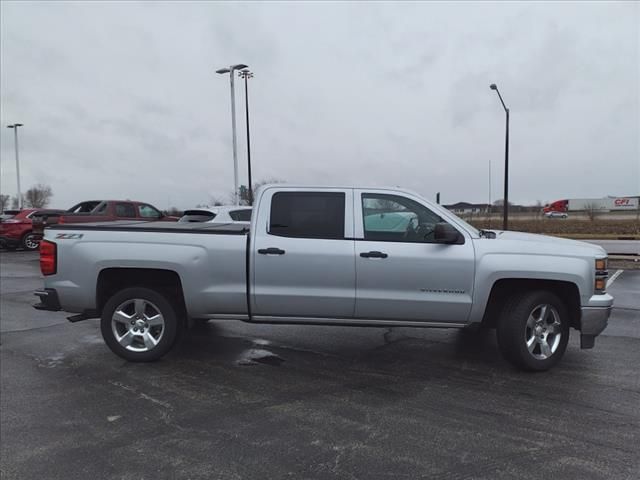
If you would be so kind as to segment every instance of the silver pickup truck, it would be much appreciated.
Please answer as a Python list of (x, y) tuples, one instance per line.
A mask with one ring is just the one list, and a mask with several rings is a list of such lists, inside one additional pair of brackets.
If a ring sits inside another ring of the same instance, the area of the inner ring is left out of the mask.
[(508, 231), (479, 231), (443, 208), (411, 192), (395, 189), (371, 188), (314, 188), (276, 185), (260, 189), (249, 225), (200, 223), (147, 223), (125, 222), (105, 224), (59, 225), (47, 229), (41, 247), (41, 267), (46, 287), (34, 293), (40, 297), (39, 309), (68, 311), (70, 322), (100, 317), (103, 338), (114, 353), (130, 361), (154, 361), (168, 352), (191, 319), (230, 319), (258, 323), (390, 327), (495, 327), (500, 351), (513, 364), (527, 370), (546, 370), (559, 361), (566, 349), (571, 326), (581, 332), (581, 348), (592, 348), (596, 337), (606, 327), (614, 299), (606, 293), (607, 259), (603, 248), (576, 241)]

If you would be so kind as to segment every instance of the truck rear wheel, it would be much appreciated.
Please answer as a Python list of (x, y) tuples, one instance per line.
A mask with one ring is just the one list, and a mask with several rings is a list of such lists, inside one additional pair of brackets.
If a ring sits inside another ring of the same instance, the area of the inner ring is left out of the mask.
[(541, 291), (524, 292), (513, 296), (505, 305), (497, 326), (497, 338), (500, 350), (505, 358), (516, 366), (525, 370), (536, 371), (543, 371), (553, 367), (564, 355), (568, 343), (570, 322), (567, 309), (563, 302), (553, 292)]
[(148, 362), (157, 360), (168, 352), (175, 343), (178, 331), (178, 320), (175, 307), (158, 292), (151, 289), (141, 287), (125, 288), (113, 295), (106, 303), (102, 313), (101, 322), (101, 332), (106, 343), (115, 354), (129, 361), (138, 362)]

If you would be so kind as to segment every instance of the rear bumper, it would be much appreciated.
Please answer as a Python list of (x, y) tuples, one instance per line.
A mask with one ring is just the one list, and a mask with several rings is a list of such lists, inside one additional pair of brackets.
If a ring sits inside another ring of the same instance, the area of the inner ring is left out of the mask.
[(40, 298), (40, 303), (33, 305), (34, 308), (39, 310), (54, 311), (60, 311), (61, 307), (56, 289), (44, 288), (46, 289), (35, 291), (34, 294)]

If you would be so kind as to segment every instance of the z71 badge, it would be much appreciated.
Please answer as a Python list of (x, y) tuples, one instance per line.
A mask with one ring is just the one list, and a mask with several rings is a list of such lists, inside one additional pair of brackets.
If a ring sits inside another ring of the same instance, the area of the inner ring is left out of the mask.
[(55, 239), (79, 239), (83, 238), (83, 234), (72, 234), (60, 233), (56, 235)]

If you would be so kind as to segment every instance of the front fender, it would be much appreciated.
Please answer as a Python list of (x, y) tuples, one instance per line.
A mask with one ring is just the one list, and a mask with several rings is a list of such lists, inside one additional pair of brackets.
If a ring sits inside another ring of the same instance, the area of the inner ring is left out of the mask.
[(584, 258), (550, 255), (490, 253), (481, 257), (478, 261), (476, 271), (476, 279), (473, 304), (469, 318), (470, 322), (481, 322), (484, 315), (492, 289), (497, 281), (506, 279), (543, 280), (560, 281), (574, 284), (578, 288), (581, 304), (586, 304), (593, 293), (593, 285), (594, 277), (593, 262)]

